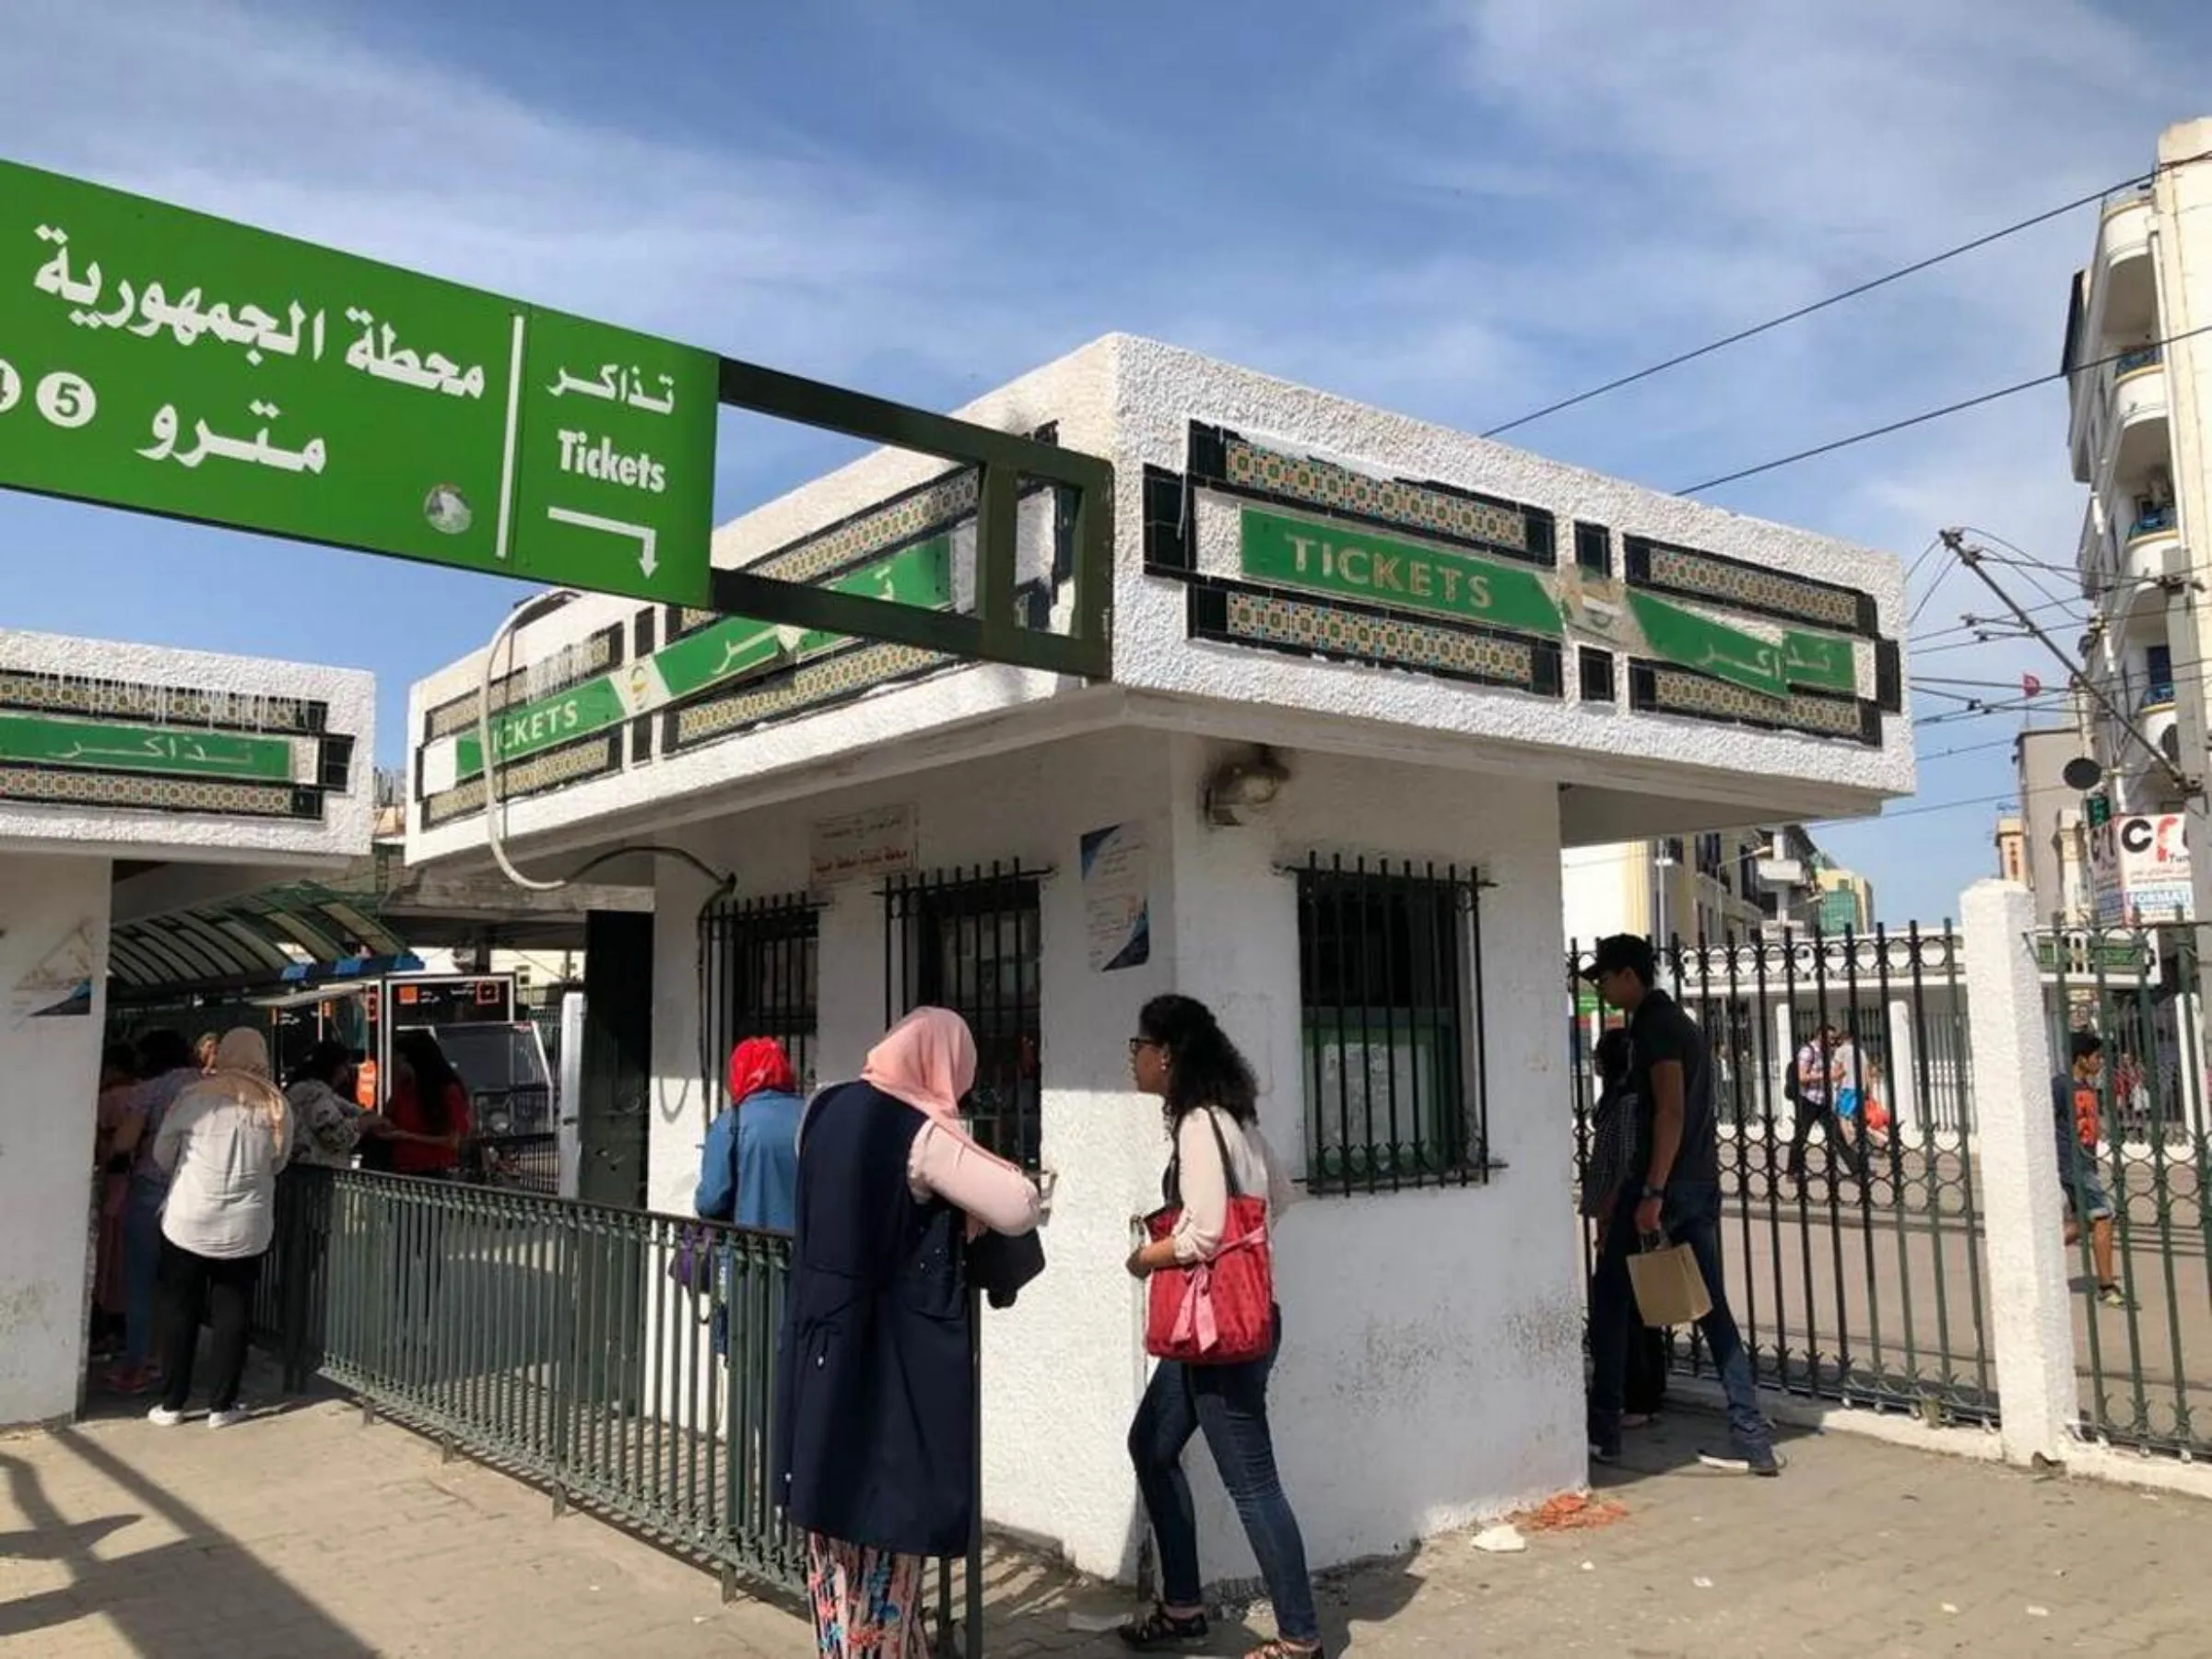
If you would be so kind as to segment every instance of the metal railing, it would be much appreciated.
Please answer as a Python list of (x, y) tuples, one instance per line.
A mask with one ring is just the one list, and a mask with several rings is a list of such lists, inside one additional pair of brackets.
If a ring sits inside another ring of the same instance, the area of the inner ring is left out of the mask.
[[(1724, 1202), (1723, 1249), (1728, 1296), (1761, 1383), (1798, 1394), (1959, 1419), (1994, 1420), (1998, 1406), (1985, 1301), (1965, 1003), (1958, 940), (1947, 925), (1943, 933), (1784, 934), (1781, 938), (1671, 947), (1662, 953), (1661, 977), (1704, 1030), (1711, 1053)], [(1841, 1060), (1856, 1110), (1843, 1114), (1790, 1099), (1787, 1079), (1809, 1034), (1831, 1023), (1849, 1040)], [(1575, 1018), (1577, 1189), (1587, 1155), (1587, 1117), (1596, 1095), (1589, 1054), (1603, 1017), (1588, 1010)], [(1677, 1332), (1672, 1363), (1694, 1374), (1708, 1369), (1700, 1338)]]
[[(2212, 1109), (2207, 1106), (2198, 984), (2201, 924), (2176, 923), (2163, 926), (2114, 928), (2095, 935), (2097, 950), (2053, 952), (2057, 972), (2046, 982), (2045, 1009), (2054, 1065), (2065, 1069), (2074, 1031), (2093, 1030), (2103, 1040), (2103, 1070), (2096, 1085), (2097, 1111), (2085, 1143), (2078, 1124), (2053, 1121), (2055, 1171), (2077, 1225), (2074, 1322), (2085, 1432), (2111, 1442), (2189, 1457), (2212, 1455), (2212, 1279), (2207, 1273), (2207, 1241), (2212, 1240)], [(2096, 1295), (2100, 1248), (2108, 1248), (2123, 1304), (2108, 1305)], [(2099, 1207), (2111, 1212), (2109, 1238), (2091, 1223)]]
[[(594, 1511), (722, 1574), (725, 1596), (740, 1586), (793, 1595), (805, 1586), (805, 1542), (782, 1517), (771, 1485), (774, 1371), (792, 1246), (786, 1236), (451, 1182), (305, 1169), (288, 1173), (279, 1188), (277, 1230), (256, 1298), (256, 1334), (278, 1353), (289, 1390), (317, 1372), (351, 1392), (364, 1408), (438, 1440), (442, 1446), (549, 1488), (556, 1514), (571, 1503)], [(980, 1543), (963, 1565), (971, 1614), (961, 1633), (970, 1659), (980, 1653)], [(954, 1653), (952, 1563), (937, 1571), (937, 1651)]]

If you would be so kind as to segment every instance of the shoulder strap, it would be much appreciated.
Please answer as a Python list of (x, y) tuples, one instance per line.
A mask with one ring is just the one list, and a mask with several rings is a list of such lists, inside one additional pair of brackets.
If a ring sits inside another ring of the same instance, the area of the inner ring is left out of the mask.
[(1227, 1193), (1231, 1199), (1243, 1195), (1233, 1161), (1220, 1124), (1219, 1109), (1210, 1106), (1201, 1109), (1206, 1112), (1219, 1151)]

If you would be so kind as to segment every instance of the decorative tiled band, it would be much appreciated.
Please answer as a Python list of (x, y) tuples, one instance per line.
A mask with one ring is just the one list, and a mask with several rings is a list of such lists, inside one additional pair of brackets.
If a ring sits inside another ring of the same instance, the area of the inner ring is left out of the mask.
[(1773, 699), (1712, 677), (1652, 662), (1639, 661), (1630, 665), (1630, 705), (1634, 710), (1843, 738), (1877, 747), (1882, 739), (1881, 710), (1874, 700), (1795, 690), (1784, 698)]
[(1631, 586), (1707, 600), (1753, 613), (1871, 636), (1878, 632), (1875, 600), (1867, 594), (1717, 555), (1630, 536), (1623, 543), (1626, 577)]
[(1187, 467), (1193, 482), (1281, 504), (1310, 508), (1376, 525), (1415, 530), (1428, 536), (1499, 552), (1549, 567), (1554, 561), (1555, 519), (1548, 511), (1494, 498), (1438, 481), (1379, 478), (1335, 463), (1257, 444), (1229, 429), (1194, 422), (1189, 429)]
[[(500, 677), (491, 688), (491, 710), (495, 715), (512, 704), (547, 696), (601, 674), (620, 661), (625, 629), (618, 621), (561, 649), (550, 658), (535, 661)], [(474, 690), (435, 707), (426, 714), (424, 741), (431, 742), (478, 724), (478, 695)]]
[(118, 809), (136, 809), (266, 818), (317, 820), (323, 816), (324, 793), (314, 787), (61, 771), (13, 765), (0, 767), (0, 798), (30, 804)]
[(1314, 603), (1277, 592), (1203, 577), (1189, 584), (1188, 628), (1192, 639), (1271, 649), (1294, 654), (1404, 669), (1555, 697), (1560, 694), (1560, 653), (1557, 642), (1483, 629), (1453, 626), (1395, 616), (1373, 607)]
[(673, 753), (734, 735), (751, 726), (833, 704), (882, 686), (924, 675), (943, 667), (961, 665), (961, 659), (904, 644), (861, 643), (827, 656), (808, 660), (796, 668), (724, 697), (701, 700), (665, 713), (662, 736), (663, 753)]
[[(501, 802), (551, 790), (618, 771), (621, 765), (621, 730), (595, 735), (581, 742), (499, 767), (499, 792)], [(485, 783), (480, 774), (452, 789), (427, 797), (423, 803), (423, 823), (428, 829), (483, 811)]]
[(325, 702), (302, 698), (200, 689), (83, 676), (0, 668), (0, 708), (244, 732), (314, 735), (323, 733), (328, 715)]

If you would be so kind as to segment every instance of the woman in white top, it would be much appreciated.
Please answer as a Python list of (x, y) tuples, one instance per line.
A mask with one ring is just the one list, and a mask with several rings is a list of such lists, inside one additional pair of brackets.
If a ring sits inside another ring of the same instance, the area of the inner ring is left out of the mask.
[(181, 1092), (160, 1125), (151, 1156), (171, 1177), (163, 1216), (162, 1290), (168, 1358), (164, 1395), (148, 1418), (160, 1427), (181, 1423), (191, 1394), (201, 1305), (206, 1303), (212, 1334), (209, 1425), (222, 1429), (243, 1419), (238, 1399), (248, 1344), (250, 1303), (260, 1266), (273, 1237), (276, 1180), (292, 1150), (292, 1116), (284, 1095), (272, 1084), (266, 1044), (258, 1031), (239, 1027), (220, 1040), (213, 1070)]
[[(1282, 1332), (1278, 1308), (1274, 1347), (1262, 1358), (1233, 1364), (1194, 1365), (1166, 1359), (1158, 1365), (1130, 1430), (1129, 1449), (1160, 1555), (1163, 1599), (1147, 1616), (1121, 1629), (1124, 1644), (1141, 1652), (1184, 1649), (1206, 1638), (1193, 1499), (1180, 1460), (1191, 1438), (1202, 1430), (1224, 1483), (1234, 1500), (1273, 1601), (1279, 1638), (1254, 1650), (1248, 1659), (1301, 1659), (1323, 1651), (1301, 1533), (1278, 1478), (1266, 1411), (1266, 1385)], [(1295, 1193), (1257, 1125), (1256, 1084), (1250, 1067), (1204, 1005), (1182, 995), (1164, 995), (1146, 1004), (1130, 1046), (1136, 1087), (1160, 1099), (1175, 1151), (1168, 1197), (1182, 1206), (1182, 1218), (1171, 1236), (1135, 1250), (1127, 1265), (1135, 1277), (1213, 1259), (1223, 1244), (1231, 1192), (1266, 1196), (1269, 1230)]]

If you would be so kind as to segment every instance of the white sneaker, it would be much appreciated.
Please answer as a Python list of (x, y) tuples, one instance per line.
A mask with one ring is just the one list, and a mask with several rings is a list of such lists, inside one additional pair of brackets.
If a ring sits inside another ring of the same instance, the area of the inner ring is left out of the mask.
[(157, 1428), (173, 1428), (181, 1425), (186, 1420), (183, 1412), (171, 1410), (162, 1406), (157, 1406), (148, 1412), (147, 1420)]
[(238, 1426), (247, 1421), (252, 1414), (246, 1407), (238, 1406), (226, 1410), (209, 1412), (207, 1419), (208, 1428), (219, 1430)]

